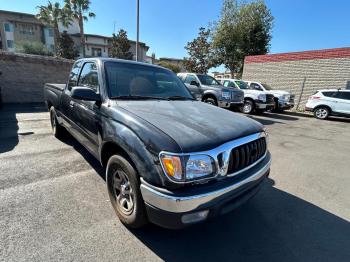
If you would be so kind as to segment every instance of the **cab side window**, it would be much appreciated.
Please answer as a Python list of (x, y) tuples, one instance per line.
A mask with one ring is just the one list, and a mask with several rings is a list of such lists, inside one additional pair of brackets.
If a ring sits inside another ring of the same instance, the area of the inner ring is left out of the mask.
[(225, 87), (235, 87), (234, 83), (232, 81), (226, 80), (225, 80), (223, 84)]
[(74, 64), (70, 73), (70, 74), (67, 87), (68, 90), (71, 91), (72, 87), (77, 86), (77, 83), (82, 63), (83, 62), (79, 61), (75, 63)]
[(187, 75), (185, 81), (186, 84), (191, 84), (192, 81), (198, 82), (195, 76), (191, 75)]
[(88, 62), (84, 64), (79, 78), (78, 85), (79, 86), (91, 88), (93, 90), (97, 93), (98, 93), (99, 82), (98, 79), (97, 67), (95, 63), (93, 62)]
[(262, 91), (262, 89), (259, 85), (255, 83), (251, 83), (250, 85), (250, 89), (258, 90)]

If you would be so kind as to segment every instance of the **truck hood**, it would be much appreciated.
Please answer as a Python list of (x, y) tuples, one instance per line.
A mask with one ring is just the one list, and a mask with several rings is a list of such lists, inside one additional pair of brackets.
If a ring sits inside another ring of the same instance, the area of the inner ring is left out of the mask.
[(118, 101), (117, 104), (125, 110), (141, 118), (154, 126), (173, 139), (179, 146), (183, 152), (197, 152), (211, 149), (231, 140), (262, 131), (263, 126), (259, 123), (249, 118), (227, 110), (223, 109), (197, 101), (151, 101)]
[(279, 97), (285, 95), (290, 95), (290, 93), (286, 91), (280, 90), (268, 90), (270, 91), (266, 91), (266, 93), (271, 94), (277, 97)]

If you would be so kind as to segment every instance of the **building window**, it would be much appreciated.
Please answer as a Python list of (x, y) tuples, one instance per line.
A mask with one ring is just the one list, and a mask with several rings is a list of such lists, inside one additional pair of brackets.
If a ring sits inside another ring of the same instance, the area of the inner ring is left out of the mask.
[(102, 49), (100, 48), (92, 48), (92, 56), (95, 57), (101, 57), (102, 55)]
[(7, 23), (4, 24), (5, 32), (12, 32), (11, 27), (11, 25)]
[(49, 37), (53, 37), (54, 35), (53, 29), (49, 28), (48, 31), (48, 33)]
[(19, 33), (25, 35), (34, 35), (34, 26), (26, 24), (19, 24)]
[(14, 48), (14, 41), (12, 40), (7, 40), (7, 47), (10, 48)]

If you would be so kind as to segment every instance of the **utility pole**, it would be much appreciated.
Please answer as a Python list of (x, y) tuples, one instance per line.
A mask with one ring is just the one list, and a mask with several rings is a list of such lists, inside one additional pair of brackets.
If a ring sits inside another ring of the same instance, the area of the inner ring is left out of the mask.
[(135, 0), (137, 1), (137, 32), (136, 47), (136, 61), (138, 61), (139, 53), (139, 0)]

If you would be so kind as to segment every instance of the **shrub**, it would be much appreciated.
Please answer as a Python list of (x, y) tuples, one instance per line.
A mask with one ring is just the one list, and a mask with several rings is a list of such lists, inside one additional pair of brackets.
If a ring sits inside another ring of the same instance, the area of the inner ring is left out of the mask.
[(47, 56), (51, 56), (54, 54), (50, 51), (49, 51), (47, 47), (43, 44), (39, 42), (33, 42), (25, 41), (16, 46), (16, 51), (27, 54), (42, 55)]

